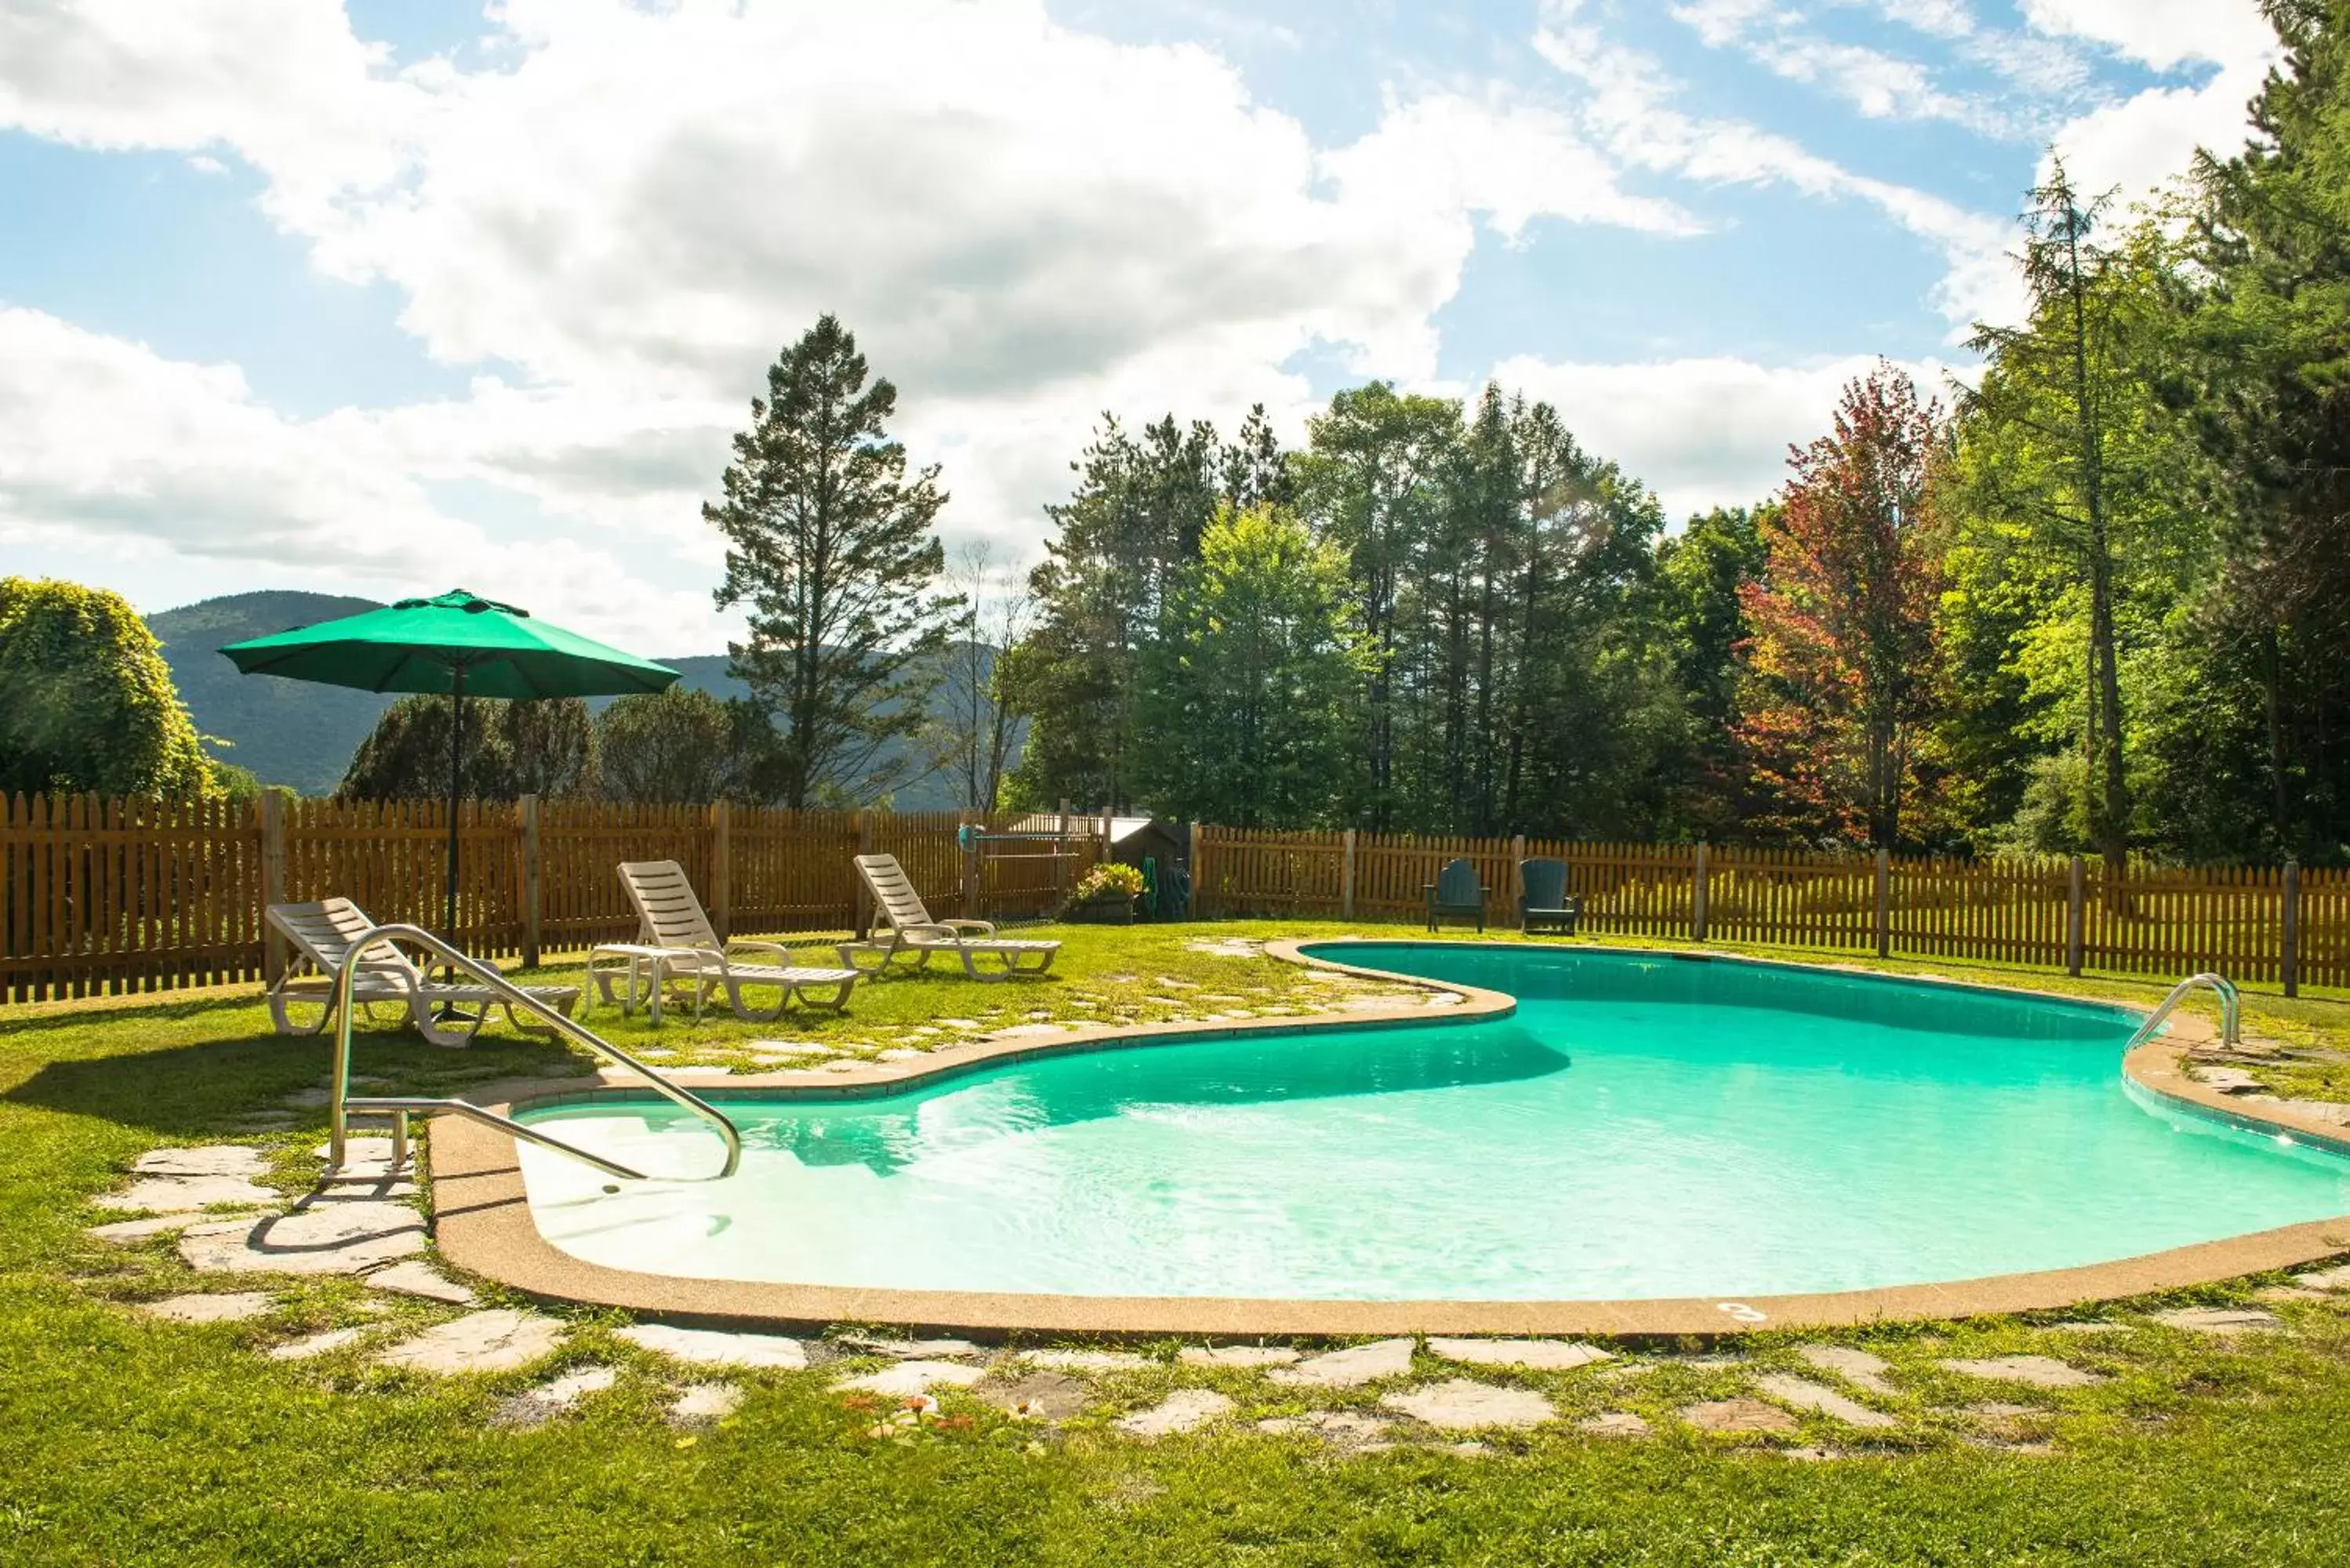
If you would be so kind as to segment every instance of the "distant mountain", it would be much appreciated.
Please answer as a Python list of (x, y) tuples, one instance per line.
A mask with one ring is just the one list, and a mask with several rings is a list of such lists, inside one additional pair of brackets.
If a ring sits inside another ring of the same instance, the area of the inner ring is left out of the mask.
[[(211, 753), (255, 772), (265, 783), (285, 784), (305, 794), (329, 794), (338, 784), (352, 754), (396, 696), (264, 676), (244, 677), (217, 650), (227, 644), (380, 607), (369, 599), (295, 591), (265, 591), (211, 599), (150, 616), (147, 623), (161, 641), (172, 675)], [(681, 673), (681, 684), (724, 699), (748, 696), (747, 686), (727, 673), (729, 655), (712, 654), (658, 659)], [(951, 809), (959, 803), (951, 779), (939, 774), (897, 790), (893, 804), (904, 811)], [(590, 705), (600, 711), (609, 699), (594, 699)]]
[(266, 783), (286, 784), (306, 794), (329, 794), (341, 780), (348, 761), (395, 697), (279, 678), (242, 676), (217, 650), (224, 645), (381, 607), (369, 599), (295, 591), (264, 591), (210, 599), (148, 617), (182, 696), (212, 754), (248, 769)]

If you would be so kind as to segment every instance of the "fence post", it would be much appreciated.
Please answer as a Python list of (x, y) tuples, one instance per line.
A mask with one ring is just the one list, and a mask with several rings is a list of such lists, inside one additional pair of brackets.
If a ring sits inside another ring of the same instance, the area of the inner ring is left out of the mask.
[(2069, 974), (2076, 978), (2083, 973), (2085, 944), (2085, 869), (2083, 858), (2075, 854), (2070, 860), (2067, 937), (2067, 965)]
[(517, 799), (516, 809), (520, 837), (522, 928), (522, 961), (525, 968), (535, 968), (540, 963), (542, 942), (542, 861), (539, 795), (525, 793)]
[(1190, 834), (1190, 891), (1189, 918), (1194, 920), (1208, 918), (1201, 909), (1201, 893), (1208, 882), (1205, 876), (1206, 856), (1206, 842), (1203, 824), (1193, 822), (1189, 825)]
[(1068, 842), (1071, 813), (1068, 801), (1065, 798), (1059, 804), (1054, 860), (1054, 909), (1056, 916), (1067, 902)]
[(2282, 895), (2281, 976), (2284, 995), (2297, 998), (2299, 980), (2300, 870), (2297, 860), (2289, 860), (2284, 867)]
[(722, 942), (731, 941), (732, 851), (731, 839), (731, 803), (723, 799), (712, 803), (708, 811), (711, 835), (710, 877), (711, 911), (715, 934)]
[(956, 838), (959, 871), (959, 915), (966, 919), (984, 919), (978, 906), (977, 888), (977, 853), (975, 845), (966, 845), (964, 829), (974, 820), (971, 807), (959, 809)]
[[(264, 911), (270, 905), (286, 902), (286, 870), (284, 797), (275, 790), (265, 790), (259, 799), (259, 819), (261, 847), (261, 888)], [(273, 986), (285, 976), (287, 964), (287, 945), (285, 939), (265, 921), (264, 972), (265, 981)]]
[(1524, 898), (1523, 877), (1523, 866), (1526, 853), (1526, 838), (1522, 833), (1511, 838), (1510, 909), (1519, 914), (1519, 929), (1523, 935)]
[(1357, 830), (1351, 827), (1344, 830), (1341, 885), (1341, 914), (1344, 920), (1352, 921), (1355, 918), (1357, 878)]
[[(858, 941), (868, 940), (871, 927), (870, 899), (861, 875), (854, 877), (852, 923)], [(858, 855), (861, 857), (873, 853), (870, 813), (860, 808), (854, 815)]]
[(1880, 960), (1889, 958), (1891, 942), (1890, 919), (1891, 906), (1889, 850), (1881, 846), (1877, 851), (1876, 869), (1876, 924), (1877, 953)]
[(1700, 943), (1708, 940), (1710, 878), (1707, 844), (1700, 839), (1695, 846), (1692, 888), (1692, 940)]

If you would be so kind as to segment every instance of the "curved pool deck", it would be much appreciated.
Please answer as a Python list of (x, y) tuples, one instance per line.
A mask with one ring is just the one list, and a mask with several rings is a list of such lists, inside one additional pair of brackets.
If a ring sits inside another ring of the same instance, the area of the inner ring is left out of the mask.
[[(2304, 1265), (2350, 1251), (2350, 1217), (2322, 1220), (2085, 1266), (1956, 1281), (1817, 1293), (1719, 1299), (1380, 1301), (1114, 1296), (905, 1289), (700, 1279), (611, 1268), (572, 1256), (540, 1234), (512, 1139), (490, 1128), (446, 1116), (434, 1122), (430, 1144), (436, 1241), (452, 1262), (538, 1298), (617, 1307), (650, 1316), (716, 1325), (812, 1328), (840, 1322), (889, 1323), (987, 1336), (1019, 1333), (1103, 1336), (1332, 1337), (1421, 1333), (1704, 1337), (1759, 1330), (1811, 1329), (2061, 1309)], [(795, 1101), (877, 1097), (1040, 1056), (1311, 1030), (1416, 1026), (1514, 1012), (1516, 1001), (1502, 992), (1347, 963), (1340, 956), (1349, 945), (1526, 952), (1524, 943), (1426, 943), (1386, 939), (1267, 942), (1269, 956), (1461, 996), (1458, 1006), (1415, 1005), (1271, 1021), (1085, 1030), (1050, 1040), (993, 1041), (940, 1052), (917, 1065), (873, 1064), (824, 1083), (746, 1075), (727, 1080), (726, 1096)], [(2131, 1052), (2122, 1065), (2130, 1081), (2184, 1113), (2350, 1155), (2339, 1131), (2277, 1106), (2237, 1105), (2186, 1076), (2184, 1051), (2210, 1036), (2203, 1019), (2179, 1014), (2170, 1033)], [(479, 1099), (504, 1111), (642, 1097), (643, 1088), (627, 1076), (602, 1075), (587, 1086), (575, 1080), (489, 1085)], [(1537, 949), (1647, 953), (1659, 959), (1835, 972), (1831, 965), (1783, 964), (1688, 950)], [(2035, 994), (1921, 976), (1904, 981), (2008, 997)]]

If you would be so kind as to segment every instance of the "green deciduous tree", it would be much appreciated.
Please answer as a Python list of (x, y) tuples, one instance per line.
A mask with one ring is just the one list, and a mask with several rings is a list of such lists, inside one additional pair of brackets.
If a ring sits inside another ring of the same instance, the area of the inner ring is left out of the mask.
[(750, 638), (731, 647), (733, 671), (773, 715), (778, 733), (776, 796), (786, 806), (873, 800), (901, 780), (909, 751), (890, 745), (920, 733), (939, 650), (951, 636), (959, 603), (933, 588), (945, 563), (932, 525), (946, 500), (933, 466), (908, 478), (906, 450), (886, 433), (898, 394), (887, 379), (873, 379), (851, 333), (827, 314), (769, 369), (767, 398), (753, 400), (751, 426), (733, 439), (734, 460), (723, 475), (724, 501), (704, 506), (704, 516), (727, 537), (726, 576), (715, 597), (719, 607), (746, 607)]
[(178, 696), (156, 639), (130, 605), (116, 594), (62, 581), (0, 577), (0, 792), (92, 792), (110, 795), (140, 796), (208, 793), (214, 784), (195, 729)]
[(1350, 701), (1365, 663), (1348, 619), (1346, 561), (1332, 546), (1317, 543), (1295, 515), (1274, 506), (1224, 511), (1202, 536), (1200, 559), (1177, 580), (1169, 613), (1171, 635), (1155, 644), (1145, 662), (1145, 721), (1158, 742), (1139, 759), (1141, 792), (1170, 815), (1242, 826), (1321, 826), (1338, 819), (1350, 793)]

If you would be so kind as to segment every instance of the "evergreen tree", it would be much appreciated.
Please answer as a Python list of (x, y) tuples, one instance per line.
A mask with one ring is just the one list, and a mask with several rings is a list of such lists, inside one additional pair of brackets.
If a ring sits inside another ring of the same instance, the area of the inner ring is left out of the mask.
[(2263, 787), (2249, 805), (2269, 819), (2270, 844), (2290, 854), (2338, 856), (2350, 836), (2350, 0), (2262, 0), (2287, 52), (2252, 107), (2252, 141), (2233, 158), (2199, 161), (2193, 325), (2203, 376), (2178, 398), (2213, 470), (2227, 566), (2224, 592), (2208, 605), (2202, 626), (2210, 697), (2241, 692), (2241, 701), (2214, 701), (2200, 715), (2200, 737), (2178, 742), (2190, 753), (2216, 749), (2215, 766), (2233, 769), (2246, 753), (2262, 758)]
[(0, 576), (0, 793), (79, 793), (135, 796), (205, 794), (216, 788), (195, 729), (179, 697), (154, 636), (127, 602), (114, 593), (66, 582)]
[(704, 506), (704, 515), (728, 540), (725, 579), (714, 597), (719, 608), (748, 607), (750, 639), (730, 646), (733, 670), (777, 722), (776, 795), (785, 806), (870, 800), (900, 781), (906, 764), (888, 761), (889, 742), (919, 734), (939, 652), (951, 633), (959, 602), (932, 590), (945, 563), (931, 525), (948, 497), (937, 488), (935, 466), (907, 479), (906, 450), (886, 434), (898, 393), (887, 379), (873, 379), (851, 333), (827, 314), (768, 370), (768, 397), (752, 401), (752, 426), (733, 438), (734, 461), (723, 474), (723, 502)]
[(1035, 716), (1012, 793), (1026, 805), (1044, 809), (1063, 799), (1123, 809), (1135, 800), (1135, 758), (1147, 739), (1139, 730), (1141, 662), (1165, 634), (1165, 615), (1173, 586), (1198, 556), (1201, 539), (1220, 506), (1219, 447), (1213, 428), (1201, 421), (1182, 428), (1171, 414), (1134, 440), (1111, 415), (1073, 468), (1080, 482), (1069, 502), (1045, 508), (1057, 531), (1030, 581), (1040, 618), (1011, 670), (1019, 702)]
[[(586, 798), (597, 794), (598, 772), (594, 723), (583, 699), (567, 698), (530, 701), (469, 700), (464, 706), (464, 729), (459, 758), (459, 792), (462, 798), (506, 802), (530, 793), (547, 798)], [(442, 800), (449, 794), (453, 704), (449, 697), (420, 694), (403, 698), (389, 708), (356, 750), (337, 791), (338, 798), (376, 800)]]
[(679, 684), (659, 693), (620, 696), (596, 719), (597, 746), (603, 792), (608, 798), (629, 803), (703, 805), (723, 800), (756, 804), (764, 801), (766, 775), (772, 772), (775, 736), (763, 710), (742, 700), (723, 701), (710, 693)]

